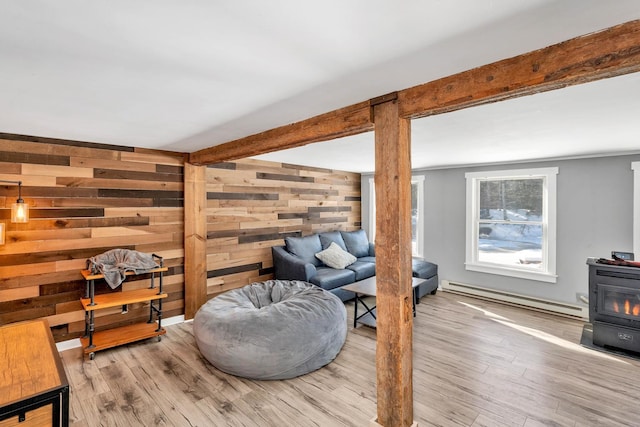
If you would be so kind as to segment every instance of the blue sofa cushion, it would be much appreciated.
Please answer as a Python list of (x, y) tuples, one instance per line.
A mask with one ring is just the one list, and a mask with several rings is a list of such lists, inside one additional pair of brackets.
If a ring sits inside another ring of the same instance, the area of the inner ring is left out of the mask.
[(355, 273), (350, 269), (339, 270), (328, 267), (318, 267), (316, 275), (309, 280), (314, 284), (326, 290), (330, 290), (355, 282)]
[(315, 254), (322, 251), (322, 247), (319, 236), (315, 234), (303, 237), (286, 237), (285, 240), (286, 247), (289, 252), (297, 256), (307, 263), (310, 263), (316, 266), (322, 265), (321, 261), (316, 258)]
[(320, 233), (319, 236), (322, 247), (323, 250), (328, 248), (332, 242), (336, 243), (339, 247), (345, 251), (347, 251), (347, 248), (340, 232), (338, 231), (331, 232)]
[(358, 261), (363, 262), (371, 263), (375, 264), (376, 262), (376, 257), (374, 256), (364, 256), (366, 257), (362, 257), (358, 258)]
[(375, 263), (363, 261), (358, 260), (347, 267), (347, 269), (354, 271), (355, 275), (355, 280), (357, 281), (365, 279), (371, 277), (375, 275)]
[(346, 245), (347, 250), (352, 254), (358, 258), (362, 257), (369, 256), (369, 242), (366, 234), (364, 230), (361, 229), (356, 231), (346, 232), (342, 231), (341, 234), (344, 241)]

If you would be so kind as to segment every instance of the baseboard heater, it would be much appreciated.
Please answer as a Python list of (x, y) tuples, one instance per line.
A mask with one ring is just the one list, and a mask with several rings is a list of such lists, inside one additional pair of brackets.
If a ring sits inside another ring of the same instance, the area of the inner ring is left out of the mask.
[(588, 307), (586, 307), (542, 299), (534, 297), (517, 294), (509, 292), (485, 288), (478, 286), (453, 282), (442, 279), (441, 286), (444, 291), (466, 295), (516, 306), (524, 307), (538, 311), (561, 315), (582, 320), (588, 319)]

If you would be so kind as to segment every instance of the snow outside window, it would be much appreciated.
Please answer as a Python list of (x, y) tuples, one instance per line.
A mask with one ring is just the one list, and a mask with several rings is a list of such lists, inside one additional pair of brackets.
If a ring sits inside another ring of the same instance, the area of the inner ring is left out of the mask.
[(548, 282), (556, 282), (555, 265), (556, 225), (556, 182), (557, 168), (530, 169), (466, 173), (467, 189), (467, 216), (466, 269), (469, 270)]

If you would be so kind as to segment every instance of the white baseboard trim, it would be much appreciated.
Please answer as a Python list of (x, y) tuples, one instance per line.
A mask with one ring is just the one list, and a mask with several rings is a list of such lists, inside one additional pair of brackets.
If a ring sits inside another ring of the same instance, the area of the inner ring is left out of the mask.
[(62, 352), (63, 351), (81, 347), (81, 342), (79, 338), (75, 338), (77, 339), (73, 339), (56, 343), (56, 345), (58, 352)]
[(441, 282), (441, 286), (444, 291), (477, 297), (483, 299), (491, 300), (503, 303), (540, 311), (552, 313), (573, 318), (588, 319), (588, 307), (549, 300), (519, 294), (482, 287), (443, 279)]
[(169, 326), (177, 324), (184, 323), (185, 321), (184, 315), (178, 315), (180, 316), (175, 316), (167, 319), (163, 319), (162, 323), (164, 327), (165, 326)]
[[(56, 343), (56, 347), (59, 352), (82, 347), (81, 342), (79, 338), (75, 338), (77, 339), (73, 339)], [(169, 326), (185, 322), (184, 315), (180, 315), (178, 316), (174, 316), (170, 318), (163, 319), (162, 326)]]

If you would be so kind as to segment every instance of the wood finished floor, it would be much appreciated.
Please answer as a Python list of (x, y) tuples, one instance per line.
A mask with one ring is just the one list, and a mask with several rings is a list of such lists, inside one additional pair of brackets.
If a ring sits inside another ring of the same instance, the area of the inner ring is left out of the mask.
[[(414, 419), (422, 426), (523, 426), (528, 427), (551, 426), (640, 426), (640, 362), (583, 348), (579, 344), (583, 324), (578, 321), (443, 292), (435, 296), (426, 296), (418, 306), (414, 327)], [(367, 426), (376, 413), (375, 370), (375, 331), (365, 326), (353, 330), (351, 320), (346, 344), (334, 362), (311, 374), (285, 381), (252, 381), (231, 376), (218, 371), (202, 358), (195, 344), (191, 322), (170, 326), (160, 343), (154, 339), (98, 353), (94, 361), (82, 360), (81, 348), (61, 353), (71, 387), (70, 421), (73, 426)], [(353, 316), (353, 303), (347, 305), (348, 315)]]

